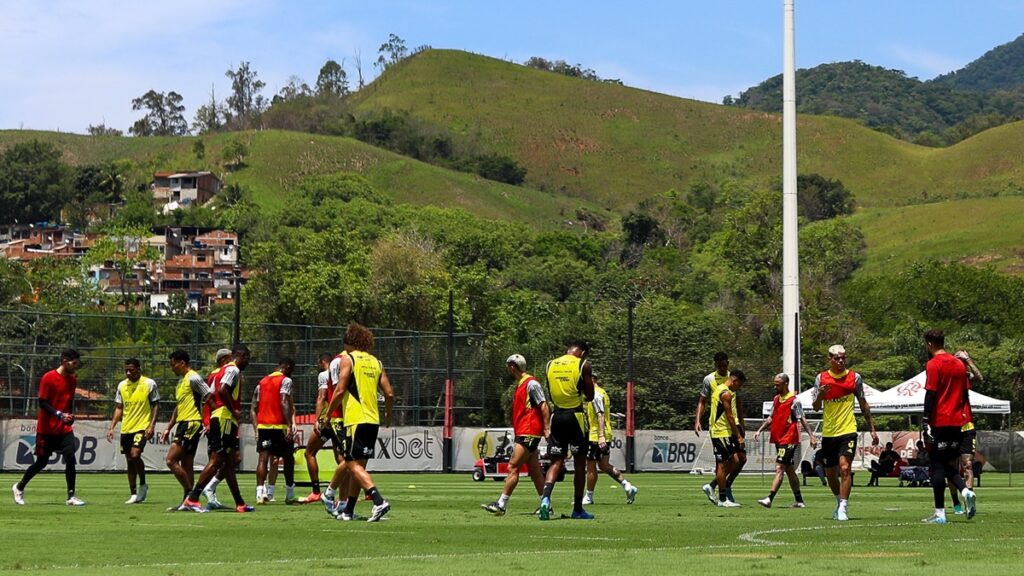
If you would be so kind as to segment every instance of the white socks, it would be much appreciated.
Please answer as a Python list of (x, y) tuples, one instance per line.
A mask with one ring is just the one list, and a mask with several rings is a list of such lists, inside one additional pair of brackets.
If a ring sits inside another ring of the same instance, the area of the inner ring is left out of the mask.
[(506, 494), (502, 494), (499, 499), (498, 501), (498, 505), (503, 508), (505, 507), (510, 497)]

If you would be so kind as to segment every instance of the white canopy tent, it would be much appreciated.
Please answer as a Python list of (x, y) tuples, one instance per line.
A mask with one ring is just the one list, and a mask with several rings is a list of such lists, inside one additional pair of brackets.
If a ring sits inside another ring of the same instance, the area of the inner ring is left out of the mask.
[[(869, 404), (873, 413), (907, 413), (922, 414), (924, 409), (925, 385), (926, 372), (921, 372), (912, 378), (869, 399)], [(1010, 414), (1010, 401), (995, 399), (971, 390), (968, 394), (972, 412), (982, 414)]]

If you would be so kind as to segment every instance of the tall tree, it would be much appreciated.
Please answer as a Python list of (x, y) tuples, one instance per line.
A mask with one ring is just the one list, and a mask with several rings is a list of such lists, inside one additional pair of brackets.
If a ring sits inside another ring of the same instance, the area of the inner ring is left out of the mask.
[(61, 208), (70, 196), (70, 169), (62, 162), (62, 152), (52, 144), (35, 140), (27, 142), (15, 144), (0, 153), (0, 207), (0, 223), (31, 222), (56, 218)]
[(185, 120), (183, 114), (185, 108), (182, 103), (184, 97), (173, 91), (166, 93), (150, 90), (141, 96), (132, 100), (132, 110), (147, 110), (146, 115), (140, 119), (129, 129), (129, 133), (138, 136), (180, 136), (188, 133), (188, 124)]
[(227, 107), (233, 116), (238, 128), (245, 129), (253, 127), (258, 116), (267, 108), (268, 102), (260, 93), (265, 86), (264, 82), (258, 79), (258, 73), (250, 67), (250, 62), (244, 61), (234, 70), (228, 70), (225, 74), (232, 82), (232, 92), (226, 101)]
[(193, 131), (199, 134), (220, 131), (223, 127), (228, 118), (228, 112), (225, 106), (216, 100), (214, 88), (211, 85), (210, 98), (208, 103), (201, 106), (197, 109), (192, 126)]
[(318, 96), (343, 97), (349, 93), (349, 83), (343, 65), (330, 58), (321, 68), (318, 75), (316, 83), (316, 92)]
[(406, 58), (408, 54), (408, 50), (405, 41), (392, 32), (387, 41), (380, 46), (378, 50), (378, 58), (374, 65), (383, 70), (384, 70)]
[(274, 98), (274, 103), (281, 100), (286, 101), (296, 100), (296, 98), (312, 96), (313, 92), (307, 83), (301, 78), (295, 75), (289, 77), (288, 82), (279, 92)]

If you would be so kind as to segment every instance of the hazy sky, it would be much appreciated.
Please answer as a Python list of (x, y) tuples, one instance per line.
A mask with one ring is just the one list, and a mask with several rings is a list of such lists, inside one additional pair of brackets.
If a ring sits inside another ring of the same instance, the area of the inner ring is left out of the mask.
[[(364, 74), (373, 78), (378, 47), (393, 31), (411, 47), (427, 44), (437, 48), (454, 48), (521, 62), (532, 56), (566, 60), (595, 70), (602, 77), (621, 78), (626, 84), (679, 96), (717, 102), (782, 71), (782, 0), (690, 1), (536, 1), (440, 0), (424, 1), (178, 0), (174, 2), (95, 0), (0, 0), (0, 128), (26, 128), (84, 132), (88, 125), (102, 122), (125, 131), (142, 113), (131, 110), (131, 100), (151, 89), (182, 93), (190, 123), (196, 107), (207, 101), (212, 86), (221, 100), (231, 87), (223, 72), (247, 60), (267, 85), (264, 94), (270, 98), (295, 74), (313, 85), (320, 66), (329, 58), (342, 61), (353, 78), (355, 53), (361, 53)], [(797, 67), (857, 59), (926, 79), (961, 67), (997, 45), (1009, 42), (1024, 32), (1024, 0), (796, 0)]]

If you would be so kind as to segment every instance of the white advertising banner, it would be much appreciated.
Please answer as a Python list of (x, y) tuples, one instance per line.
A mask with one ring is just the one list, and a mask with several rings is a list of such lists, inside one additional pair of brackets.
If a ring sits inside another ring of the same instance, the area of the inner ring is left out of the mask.
[[(381, 429), (377, 441), (375, 457), (369, 464), (370, 470), (391, 471), (442, 471), (442, 452), (441, 429), (428, 427), (395, 427)], [(125, 469), (125, 458), (120, 454), (119, 431), (115, 431), (114, 439), (108, 443), (106, 437), (109, 421), (79, 421), (74, 424), (78, 470), (87, 471), (121, 471)], [(25, 470), (34, 462), (36, 420), (5, 420), (0, 438), (3, 448), (2, 465), (4, 470)], [(170, 444), (159, 442), (159, 435), (166, 427), (166, 423), (158, 423), (155, 438), (148, 443), (143, 453), (143, 459), (148, 470), (166, 470), (165, 460)], [(240, 471), (254, 471), (257, 463), (255, 447), (256, 441), (253, 426), (244, 423), (240, 428), (240, 441), (242, 460)], [(302, 426), (295, 438), (296, 448), (304, 446), (311, 432), (311, 426)], [(201, 469), (207, 462), (205, 442), (200, 445), (195, 460), (196, 469)], [(57, 464), (59, 458), (56, 454), (50, 464)]]
[(663, 431), (637, 430), (635, 438), (636, 469), (642, 471), (680, 471), (687, 472), (694, 468), (698, 461), (706, 435), (700, 437), (692, 431)]

